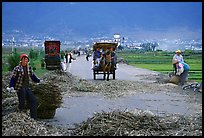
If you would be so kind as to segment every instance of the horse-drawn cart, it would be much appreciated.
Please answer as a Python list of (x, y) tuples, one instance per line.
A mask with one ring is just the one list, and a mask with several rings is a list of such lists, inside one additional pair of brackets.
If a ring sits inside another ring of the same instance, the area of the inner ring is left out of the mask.
[[(93, 45), (93, 76), (94, 80), (96, 79), (96, 75), (101, 74), (105, 75), (104, 76), (103, 78), (105, 81), (105, 76), (108, 75), (107, 78), (108, 81), (109, 79), (109, 74), (111, 74), (113, 75), (113, 79), (115, 79), (116, 61), (116, 57), (115, 52), (117, 48), (118, 44), (117, 43), (109, 42), (98, 42)], [(108, 58), (107, 51), (109, 51), (110, 59), (108, 62)]]

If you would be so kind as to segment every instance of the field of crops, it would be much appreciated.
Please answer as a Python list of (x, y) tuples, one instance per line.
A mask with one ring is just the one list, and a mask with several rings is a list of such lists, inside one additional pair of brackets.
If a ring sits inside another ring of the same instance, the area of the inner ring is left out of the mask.
[[(128, 64), (138, 67), (143, 68), (145, 68), (167, 74), (172, 71), (173, 71), (172, 60), (173, 57), (175, 53), (173, 52), (165, 52), (161, 51), (149, 52), (128, 51), (118, 51), (117, 53), (118, 57), (120, 57), (124, 59)], [(202, 81), (202, 53), (191, 52), (181, 53), (183, 56), (185, 62), (189, 64), (190, 68), (188, 79), (193, 81), (200, 82)]]
[[(137, 67), (144, 68), (145, 68), (167, 74), (173, 70), (172, 62), (172, 58), (175, 53), (173, 52), (165, 52), (161, 51), (149, 52), (140, 52), (132, 50), (130, 51), (122, 50), (124, 51), (117, 51), (117, 55), (122, 58), (129, 64)], [(202, 81), (202, 53), (190, 52), (183, 53), (182, 54), (184, 58), (185, 62), (189, 64), (190, 68), (188, 79), (193, 81), (200, 82)], [(7, 58), (11, 52), (11, 48), (2, 48), (2, 71), (4, 72), (8, 71), (7, 68), (8, 64), (6, 61)], [(40, 61), (43, 57), (43, 55), (40, 55), (38, 59), (34, 61), (35, 67), (37, 68), (36, 73), (41, 76), (46, 70), (42, 68), (41, 69)], [(20, 54), (24, 53), (29, 54), (30, 48), (18, 48), (17, 51)]]
[[(2, 47), (2, 73), (8, 72), (8, 62), (7, 60), (9, 55), (11, 55), (12, 51), (13, 50), (9, 47)], [(35, 67), (36, 68), (35, 72), (39, 77), (43, 75), (46, 71), (46, 69), (45, 68), (41, 68), (41, 61), (44, 56), (44, 54), (40, 53), (39, 54), (37, 59), (31, 61)], [(20, 54), (26, 53), (28, 56), (31, 50), (31, 48), (25, 47), (19, 47), (17, 48), (16, 49), (17, 53)], [(33, 49), (37, 51), (42, 51), (42, 48), (37, 48), (39, 49)]]

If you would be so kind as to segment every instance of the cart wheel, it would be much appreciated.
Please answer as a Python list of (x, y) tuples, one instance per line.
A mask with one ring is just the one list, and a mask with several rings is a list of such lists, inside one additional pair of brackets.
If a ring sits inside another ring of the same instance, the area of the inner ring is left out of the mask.
[(93, 73), (94, 81), (96, 78), (96, 74), (94, 70)]
[(113, 78), (115, 81), (115, 70), (113, 70)]

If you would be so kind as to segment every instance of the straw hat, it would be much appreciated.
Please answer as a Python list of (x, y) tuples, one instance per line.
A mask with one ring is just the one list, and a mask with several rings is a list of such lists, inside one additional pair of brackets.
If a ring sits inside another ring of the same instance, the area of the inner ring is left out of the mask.
[(174, 51), (177, 53), (181, 53), (181, 51), (179, 50)]

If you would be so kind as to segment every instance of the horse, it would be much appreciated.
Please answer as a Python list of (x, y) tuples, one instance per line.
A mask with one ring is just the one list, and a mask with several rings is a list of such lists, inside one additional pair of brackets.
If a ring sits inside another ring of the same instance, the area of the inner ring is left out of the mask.
[(112, 65), (111, 60), (111, 56), (110, 52), (105, 52), (107, 53), (104, 53), (100, 61), (100, 65), (102, 69), (104, 75), (103, 78), (105, 81), (106, 75), (107, 73), (107, 81), (109, 81), (109, 76), (111, 69)]

